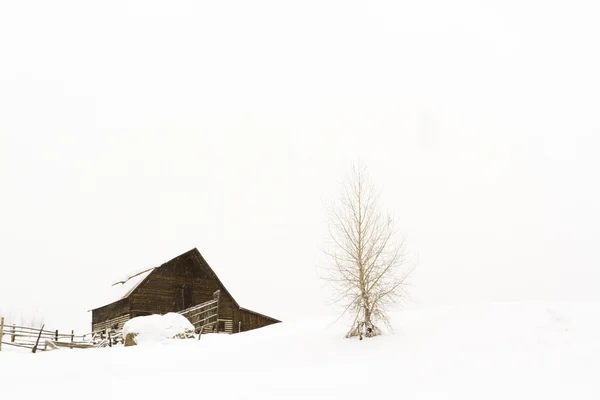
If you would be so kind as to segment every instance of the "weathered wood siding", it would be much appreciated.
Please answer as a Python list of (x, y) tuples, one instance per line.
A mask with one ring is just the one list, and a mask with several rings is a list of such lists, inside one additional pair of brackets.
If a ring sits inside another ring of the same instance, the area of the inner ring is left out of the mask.
[(112, 303), (92, 311), (92, 326), (113, 319), (117, 318), (130, 313), (130, 303), (129, 298), (125, 298)]
[(258, 328), (281, 322), (275, 319), (246, 309), (240, 308), (239, 313), (240, 317), (239, 322), (241, 322), (241, 326), (238, 323), (238, 331), (241, 327), (241, 333), (242, 332)]
[(219, 319), (233, 319), (234, 301), (209, 268), (205, 268), (194, 255), (187, 253), (172, 260), (151, 272), (148, 276), (129, 296), (132, 315), (163, 314), (169, 312), (176, 312), (213, 299), (213, 294), (220, 289)]
[(114, 328), (118, 330), (123, 328), (124, 324), (131, 318), (130, 314), (126, 314), (119, 317), (99, 322), (92, 325), (92, 332), (105, 331), (103, 330)]

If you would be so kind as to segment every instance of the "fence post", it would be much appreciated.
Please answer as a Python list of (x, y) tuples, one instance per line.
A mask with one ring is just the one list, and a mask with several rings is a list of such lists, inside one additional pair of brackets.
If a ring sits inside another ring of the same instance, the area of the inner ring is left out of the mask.
[(73, 349), (72, 343), (73, 345), (74, 341), (74, 330), (72, 330), (71, 333), (71, 347), (69, 348)]
[(111, 330), (109, 330), (108, 333), (108, 343), (109, 347), (112, 347), (112, 343)]
[(58, 330), (56, 330), (55, 333), (55, 340), (57, 343), (58, 339)]
[(0, 352), (2, 349), (2, 340), (3, 336), (4, 322), (4, 317), (0, 317)]
[(215, 325), (216, 329), (214, 330), (217, 334), (219, 331), (219, 316), (220, 290), (217, 290), (213, 295), (214, 299), (217, 301), (216, 314), (216, 321)]
[(11, 338), (11, 342), (15, 342), (16, 326), (14, 323), (12, 327)]
[(32, 349), (32, 353), (36, 353), (36, 349), (37, 350), (40, 338), (41, 337), (44, 326), (43, 323), (42, 325), (35, 344), (33, 348)]

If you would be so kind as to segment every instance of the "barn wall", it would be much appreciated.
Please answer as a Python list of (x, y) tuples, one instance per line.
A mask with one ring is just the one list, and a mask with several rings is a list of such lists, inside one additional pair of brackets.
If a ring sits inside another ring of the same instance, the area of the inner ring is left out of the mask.
[(126, 314), (119, 317), (99, 322), (92, 324), (92, 332), (104, 331), (104, 330), (113, 328), (117, 329), (122, 329), (125, 323), (131, 318), (131, 314)]
[(133, 292), (130, 296), (132, 314), (141, 315), (152, 313), (159, 313), (176, 312), (184, 309), (213, 299), (214, 291), (221, 290), (221, 297), (219, 313), (219, 319), (232, 320), (234, 301), (219, 283), (214, 273), (202, 266), (193, 255), (187, 253), (170, 261), (152, 272)]
[(92, 325), (109, 320), (123, 316), (130, 313), (130, 302), (128, 298), (125, 298), (112, 303), (97, 309), (92, 310)]
[[(239, 312), (239, 322), (241, 322), (241, 332), (247, 331), (259, 328), (280, 322), (280, 321), (274, 319), (252, 311), (241, 308), (238, 312)], [(237, 332), (239, 326), (234, 330)]]

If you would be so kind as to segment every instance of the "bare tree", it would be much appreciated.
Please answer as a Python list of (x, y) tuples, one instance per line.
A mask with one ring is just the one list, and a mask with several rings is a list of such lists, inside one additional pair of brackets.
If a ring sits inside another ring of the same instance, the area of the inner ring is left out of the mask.
[(19, 325), (28, 327), (37, 328), (43, 325), (44, 325), (44, 317), (42, 316), (38, 316), (35, 314), (30, 314), (26, 316), (22, 313), (21, 312)]
[(343, 307), (342, 315), (349, 314), (353, 316), (353, 323), (346, 337), (361, 336), (371, 337), (381, 334), (381, 323), (389, 327), (388, 312), (390, 307), (406, 297), (407, 279), (413, 269), (400, 270), (406, 263), (404, 239), (395, 242), (395, 231), (392, 219), (380, 211), (378, 204), (378, 195), (368, 176), (366, 169), (361, 163), (353, 166), (351, 173), (345, 181), (339, 202), (329, 209), (329, 229), (332, 247), (324, 252), (329, 256), (330, 263), (323, 278), (333, 286), (336, 291), (336, 302)]

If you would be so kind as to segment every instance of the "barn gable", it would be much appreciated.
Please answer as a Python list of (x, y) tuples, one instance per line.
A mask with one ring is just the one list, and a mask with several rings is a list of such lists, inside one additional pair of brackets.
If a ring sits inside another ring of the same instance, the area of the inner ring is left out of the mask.
[(221, 292), (218, 317), (221, 331), (233, 333), (254, 329), (271, 324), (281, 322), (273, 318), (242, 308), (233, 297), (197, 249), (195, 248), (155, 268), (148, 269), (115, 284), (123, 295), (112, 303), (92, 310), (92, 331), (102, 330), (115, 325), (119, 328), (128, 320), (137, 316), (180, 311), (195, 305), (211, 300), (214, 292), (218, 290)]

